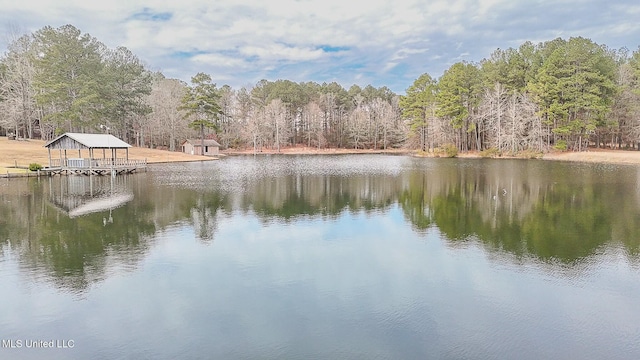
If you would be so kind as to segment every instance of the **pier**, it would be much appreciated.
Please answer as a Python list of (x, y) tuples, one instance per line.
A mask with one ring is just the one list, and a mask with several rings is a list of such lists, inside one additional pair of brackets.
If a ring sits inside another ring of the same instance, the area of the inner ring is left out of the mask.
[(85, 175), (105, 175), (112, 174), (116, 175), (121, 174), (131, 173), (142, 170), (146, 171), (147, 164), (146, 160), (131, 160), (124, 158), (117, 158), (113, 159), (109, 158), (69, 158), (65, 159), (51, 159), (50, 166), (40, 170), (49, 175), (66, 175), (70, 174)]
[[(65, 133), (45, 144), (48, 149), (49, 161), (49, 166), (42, 169), (45, 174), (52, 175), (68, 175), (72, 174), (83, 175), (114, 175), (130, 173), (147, 169), (147, 160), (129, 160), (128, 151), (130, 145), (110, 134), (95, 134)], [(125, 150), (125, 157), (118, 157), (118, 150)], [(52, 156), (52, 151), (58, 150), (59, 156), (56, 158)], [(77, 157), (70, 157), (68, 151), (73, 153), (77, 152)], [(101, 153), (102, 157), (95, 156)]]

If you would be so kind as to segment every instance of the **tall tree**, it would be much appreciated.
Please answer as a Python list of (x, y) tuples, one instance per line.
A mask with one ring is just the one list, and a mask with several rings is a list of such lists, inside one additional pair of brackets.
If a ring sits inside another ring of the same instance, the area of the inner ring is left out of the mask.
[(145, 137), (146, 132), (153, 146), (155, 144), (168, 145), (170, 151), (175, 151), (177, 140), (186, 138), (186, 131), (188, 127), (183, 111), (178, 110), (187, 91), (187, 84), (182, 81), (175, 79), (167, 79), (161, 74), (155, 74), (153, 77), (153, 83), (151, 92), (146, 99), (148, 105), (151, 109), (149, 119), (140, 130), (137, 142), (138, 146), (144, 146)]
[(237, 122), (234, 121), (236, 107), (234, 103), (236, 99), (235, 92), (229, 85), (224, 85), (219, 90), (220, 96), (219, 103), (221, 110), (221, 114), (219, 120), (220, 127), (219, 130), (219, 138), (220, 142), (224, 148), (229, 148), (231, 144), (239, 139), (239, 130), (237, 127)]
[(342, 147), (344, 138), (344, 126), (345, 118), (350, 102), (349, 96), (347, 92), (342, 86), (335, 82), (322, 84), (319, 90), (321, 94), (319, 104), (324, 113), (325, 123), (325, 132), (327, 140), (332, 146)]
[(124, 47), (119, 47), (112, 51), (108, 51), (102, 76), (103, 84), (100, 88), (104, 99), (108, 99), (103, 110), (103, 119), (109, 122), (110, 127), (128, 142), (132, 142), (137, 136), (135, 132), (139, 132), (140, 124), (134, 125), (135, 120), (139, 120), (151, 110), (144, 100), (146, 95), (150, 95), (152, 78), (150, 74), (144, 67), (136, 55)]
[(286, 145), (288, 139), (290, 135), (290, 129), (287, 125), (287, 106), (279, 99), (273, 99), (265, 108), (264, 115), (271, 129), (271, 137), (278, 153), (280, 152), (281, 144)]
[(70, 25), (66, 25), (57, 29), (46, 27), (36, 32), (35, 37), (37, 44), (38, 57), (36, 62), (37, 70), (34, 82), (38, 90), (36, 98), (38, 104), (44, 108), (46, 112), (43, 120), (52, 122), (60, 130), (83, 130), (95, 126), (101, 115), (100, 110), (104, 108), (104, 100), (100, 95), (100, 87), (104, 85), (98, 76), (102, 71), (103, 66), (102, 57), (106, 48), (98, 40)]
[(604, 121), (612, 103), (615, 92), (616, 63), (611, 52), (586, 38), (572, 38), (567, 42), (555, 41), (545, 45), (551, 49), (544, 48), (543, 52), (549, 54), (545, 59), (540, 69), (535, 83), (531, 84), (530, 89), (535, 96), (541, 109), (543, 118), (551, 125), (557, 141), (561, 141), (570, 148), (577, 150), (582, 150), (589, 136), (595, 133), (596, 127)]
[(479, 108), (477, 119), (487, 131), (482, 135), (486, 138), (487, 145), (500, 151), (509, 151), (508, 142), (505, 136), (505, 121), (507, 109), (509, 101), (509, 96), (506, 88), (500, 82), (496, 82), (493, 88), (487, 88), (484, 93)]
[(438, 91), (437, 95), (438, 105), (436, 115), (442, 117), (449, 119), (454, 129), (457, 129), (457, 145), (460, 150), (465, 151), (469, 150), (474, 142), (477, 149), (481, 148), (479, 133), (474, 123), (471, 121), (479, 101), (481, 93), (481, 79), (478, 67), (474, 64), (464, 62), (460, 62), (453, 65), (443, 74), (438, 83)]
[(317, 103), (312, 101), (306, 105), (303, 113), (304, 121), (306, 126), (307, 142), (307, 146), (311, 147), (312, 138), (314, 138), (317, 148), (323, 147), (326, 142), (323, 134), (323, 130), (322, 111), (320, 107)]
[(379, 148), (379, 140), (382, 140), (382, 148), (386, 150), (388, 143), (388, 135), (394, 123), (395, 117), (392, 105), (385, 99), (378, 97), (370, 102), (369, 106), (370, 106), (373, 123), (372, 133), (373, 137), (373, 148), (375, 149)]
[(364, 98), (360, 93), (356, 93), (353, 99), (355, 107), (348, 117), (347, 132), (354, 145), (354, 149), (358, 149), (361, 144), (363, 148), (365, 148), (363, 142), (366, 138), (368, 132), (369, 118), (370, 120), (369, 113), (365, 107), (364, 102)]
[(208, 74), (203, 73), (199, 73), (190, 79), (193, 86), (190, 86), (182, 100), (182, 105), (177, 109), (185, 111), (185, 116), (193, 120), (189, 123), (189, 127), (200, 130), (202, 151), (204, 155), (204, 141), (205, 137), (204, 132), (205, 127), (217, 131), (219, 127), (218, 121), (222, 111), (219, 103), (220, 95), (216, 88), (216, 85)]
[(627, 125), (626, 130), (626, 134), (630, 143), (635, 143), (639, 151), (640, 149), (640, 46), (638, 49), (632, 53), (631, 57), (620, 68), (618, 82), (620, 88), (616, 97), (616, 105), (615, 110), (620, 110), (621, 116), (623, 116)]
[(36, 70), (34, 63), (35, 59), (35, 54), (32, 35), (24, 35), (10, 42), (6, 56), (0, 60), (2, 67), (0, 74), (0, 126), (13, 129), (16, 135), (28, 138), (33, 138), (35, 126), (39, 118), (39, 112), (35, 102), (36, 89), (33, 84)]
[(425, 73), (420, 76), (406, 91), (406, 95), (400, 98), (400, 105), (402, 109), (402, 117), (409, 121), (411, 133), (418, 138), (419, 146), (422, 151), (425, 151), (433, 149), (432, 133), (429, 131), (436, 114), (437, 102), (436, 96), (437, 92), (437, 83), (429, 74)]

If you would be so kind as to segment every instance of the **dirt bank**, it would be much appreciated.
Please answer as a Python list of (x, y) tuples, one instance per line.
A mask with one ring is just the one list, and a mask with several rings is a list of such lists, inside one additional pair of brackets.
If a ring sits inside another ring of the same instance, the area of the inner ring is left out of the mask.
[(609, 150), (601, 149), (589, 149), (588, 151), (580, 152), (571, 152), (553, 153), (545, 154), (542, 159), (546, 160), (573, 161), (581, 162), (602, 163), (634, 164), (640, 164), (640, 151)]

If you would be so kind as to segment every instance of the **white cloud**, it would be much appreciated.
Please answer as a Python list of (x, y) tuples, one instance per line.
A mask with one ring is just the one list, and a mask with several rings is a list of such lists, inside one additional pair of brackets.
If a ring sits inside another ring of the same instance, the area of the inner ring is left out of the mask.
[(247, 63), (242, 59), (212, 53), (210, 54), (199, 54), (192, 57), (191, 60), (196, 63), (218, 67), (246, 67)]
[(426, 52), (429, 50), (426, 48), (418, 49), (406, 48), (402, 48), (395, 52), (391, 58), (391, 60), (401, 60), (406, 58), (412, 55), (419, 54), (421, 54)]
[(256, 56), (264, 60), (273, 60), (280, 61), (278, 60), (291, 61), (307, 61), (319, 59), (325, 54), (321, 49), (302, 48), (296, 47), (290, 47), (279, 44), (269, 44), (265, 46), (248, 46), (240, 48), (240, 53), (249, 57)]
[(382, 70), (383, 74), (384, 73), (392, 69), (398, 65), (398, 63), (393, 61), (391, 61), (387, 63)]
[[(55, 27), (69, 23), (96, 37), (110, 47), (125, 45), (152, 67), (167, 70), (167, 75), (187, 80), (197, 72), (221, 72), (230, 77), (232, 86), (239, 86), (266, 77), (272, 80), (307, 75), (311, 78), (298, 81), (342, 79), (343, 85), (349, 87), (348, 81), (372, 81), (374, 86), (386, 85), (396, 91), (402, 91), (420, 74), (427, 72), (436, 77), (464, 52), (466, 61), (478, 61), (490, 55), (486, 49), (519, 45), (520, 39), (548, 39), (559, 34), (580, 35), (608, 44), (637, 48), (640, 31), (636, 17), (640, 9), (634, 0), (613, 0), (605, 7), (597, 0), (581, 0), (579, 6), (568, 0), (549, 2), (516, 2), (504, 0), (371, 0), (366, 2), (337, 0), (277, 0), (266, 2), (255, 0), (183, 0), (153, 0), (94, 2), (75, 0), (60, 0), (48, 5), (29, 1), (0, 0), (0, 22), (13, 23), (32, 32), (48, 24)], [(175, 53), (183, 53), (187, 58), (175, 59)]]

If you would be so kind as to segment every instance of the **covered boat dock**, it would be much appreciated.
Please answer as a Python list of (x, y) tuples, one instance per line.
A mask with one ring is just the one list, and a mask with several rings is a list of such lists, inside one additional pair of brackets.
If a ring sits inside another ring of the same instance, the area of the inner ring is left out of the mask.
[[(51, 175), (66, 174), (97, 175), (131, 173), (141, 169), (146, 170), (147, 164), (146, 160), (129, 160), (129, 151), (130, 145), (110, 134), (99, 134), (65, 133), (48, 142), (45, 146), (48, 150), (49, 166), (43, 170)], [(118, 157), (118, 150), (124, 150), (124, 157)], [(58, 157), (52, 151), (58, 150)], [(77, 153), (77, 157), (73, 157)]]

